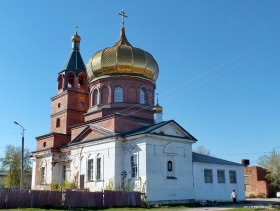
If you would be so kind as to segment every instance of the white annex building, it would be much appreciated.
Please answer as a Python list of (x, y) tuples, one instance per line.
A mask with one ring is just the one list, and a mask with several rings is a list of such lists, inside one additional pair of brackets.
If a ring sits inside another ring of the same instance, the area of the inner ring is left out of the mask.
[[(144, 192), (148, 203), (169, 202), (189, 202), (210, 200), (221, 201), (228, 201), (232, 190), (235, 189), (240, 200), (245, 200), (243, 166), (240, 164), (192, 152), (192, 146), (197, 140), (174, 120), (162, 121), (162, 107), (154, 100), (157, 76), (159, 72), (157, 63), (151, 54), (130, 44), (126, 38), (124, 24), (122, 23), (119, 39), (114, 46), (96, 52), (85, 66), (80, 53), (80, 36), (76, 33), (72, 38), (72, 50), (66, 63), (58, 75), (57, 94), (52, 98), (51, 125), (50, 133), (37, 137), (37, 149), (32, 153), (33, 161), (32, 189), (50, 189), (51, 184), (59, 184), (65, 181), (72, 182), (79, 189), (86, 189), (90, 191), (99, 191), (113, 186), (117, 190), (127, 189)], [(119, 14), (124, 15), (123, 11)]]

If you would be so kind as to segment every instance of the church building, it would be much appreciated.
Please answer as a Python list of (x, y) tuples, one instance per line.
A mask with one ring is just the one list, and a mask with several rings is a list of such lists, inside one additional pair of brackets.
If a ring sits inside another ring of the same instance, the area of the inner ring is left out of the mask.
[[(207, 200), (228, 201), (230, 194), (234, 188), (237, 192), (240, 200), (245, 199), (243, 171), (243, 166), (240, 164), (192, 152), (192, 144), (197, 142), (196, 138), (174, 120), (163, 121), (162, 115), (163, 109), (155, 98), (156, 81), (159, 74), (158, 64), (152, 55), (144, 50), (133, 46), (128, 40), (125, 33), (124, 21), (122, 21), (119, 38), (113, 46), (96, 52), (85, 65), (80, 52), (81, 37), (76, 33), (72, 38), (72, 51), (63, 68), (59, 71), (57, 79), (57, 94), (51, 98), (51, 122), (50, 133), (36, 137), (36, 150), (32, 154), (33, 164), (32, 189), (39, 190), (50, 189), (50, 184), (59, 184), (65, 181), (76, 183), (77, 188), (92, 191), (101, 191), (113, 186), (117, 190), (132, 190), (144, 192), (148, 203), (169, 202), (190, 202)], [(121, 10), (120, 14), (124, 19), (125, 15)]]

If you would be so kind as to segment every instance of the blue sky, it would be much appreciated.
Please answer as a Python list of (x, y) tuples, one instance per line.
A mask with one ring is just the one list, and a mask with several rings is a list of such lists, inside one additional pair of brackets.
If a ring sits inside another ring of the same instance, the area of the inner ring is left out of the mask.
[(164, 110), (164, 120), (173, 119), (199, 140), (193, 147), (203, 146), (211, 151), (212, 155), (240, 163), (240, 159), (250, 159), (252, 165), (257, 165), (256, 161), (260, 156), (268, 153), (275, 148), (280, 151), (280, 90), (279, 86), (280, 72), (280, 1), (274, 0), (191, 0), (187, 1), (147, 0), (107, 0), (101, 1), (87, 0), (79, 1), (69, 0), (49, 1), (27, 0), (2, 0), (0, 10), (0, 63), (2, 78), (0, 121), (0, 158), (8, 143), (21, 147), (21, 129), (12, 122), (17, 121), (25, 127), (25, 144), (32, 152), (36, 148), (36, 137), (50, 132), (50, 124), (51, 98), (56, 94), (57, 76), (71, 51), (71, 37), (74, 33), (76, 25), (81, 39), (81, 53), (85, 63), (99, 50), (111, 46), (116, 42), (119, 35), (121, 20), (117, 13), (123, 8), (128, 16), (125, 25), (127, 38), (131, 44), (150, 52), (159, 63), (160, 73), (157, 82), (157, 91), (160, 95), (159, 101)]

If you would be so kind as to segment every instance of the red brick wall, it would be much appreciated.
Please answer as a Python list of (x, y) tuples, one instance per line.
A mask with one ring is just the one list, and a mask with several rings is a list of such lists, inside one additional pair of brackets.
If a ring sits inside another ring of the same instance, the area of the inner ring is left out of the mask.
[(266, 176), (266, 172), (263, 168), (255, 166), (251, 166), (253, 167), (244, 167), (245, 184), (246, 188), (246, 195), (247, 197), (254, 196), (262, 196), (267, 197), (270, 195), (270, 191), (271, 192), (269, 183), (265, 177)]
[(37, 143), (36, 150), (42, 150), (53, 147), (54, 143), (54, 137), (53, 135), (49, 135), (39, 139), (37, 137)]
[[(138, 110), (146, 108), (140, 112), (139, 111), (139, 116), (146, 118), (153, 118), (153, 116), (148, 113), (145, 117), (146, 111), (151, 111), (154, 105), (154, 96), (155, 84), (152, 82), (143, 78), (127, 76), (119, 76), (117, 77), (111, 77), (100, 79), (95, 81), (90, 84), (90, 91), (92, 94), (94, 90), (98, 90), (99, 95), (99, 105), (90, 105), (88, 112), (86, 116), (86, 122), (97, 117), (104, 116), (115, 112), (120, 111), (128, 107), (133, 107)], [(115, 87), (121, 86), (124, 92), (123, 95), (123, 103), (113, 103), (114, 98), (113, 93)], [(147, 101), (145, 105), (139, 105), (140, 99), (140, 89), (145, 88), (147, 96)], [(94, 113), (90, 114), (91, 112), (95, 112), (104, 108), (115, 108), (115, 110), (109, 111), (103, 111), (103, 114), (98, 113)], [(108, 102), (104, 102), (103, 90), (107, 90), (106, 93), (106, 98)]]
[(52, 147), (58, 147), (67, 144), (70, 140), (71, 139), (70, 135), (62, 134), (55, 134), (51, 133), (44, 136), (39, 137), (35, 138), (37, 139), (37, 143), (36, 150), (43, 150), (48, 149)]
[[(89, 101), (89, 95), (86, 93), (82, 93), (69, 90), (53, 98), (52, 99), (52, 103), (51, 126), (51, 132), (68, 133), (70, 133), (70, 127), (74, 125), (79, 124), (84, 122), (84, 113), (86, 113), (88, 109)], [(57, 121), (58, 117), (60, 120), (60, 127), (56, 126)]]

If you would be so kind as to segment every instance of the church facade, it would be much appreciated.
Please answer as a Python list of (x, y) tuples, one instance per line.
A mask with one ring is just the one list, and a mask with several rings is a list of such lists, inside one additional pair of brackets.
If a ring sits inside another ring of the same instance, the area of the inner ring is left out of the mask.
[(76, 33), (72, 38), (72, 50), (66, 63), (58, 75), (57, 82), (57, 94), (52, 98), (51, 125), (50, 133), (40, 136), (36, 138), (36, 150), (32, 154), (33, 161), (32, 188), (38, 190), (49, 189), (51, 184), (59, 184), (65, 181), (73, 182), (78, 189), (83, 189), (91, 191), (99, 191), (110, 188), (121, 190), (133, 190), (145, 193), (148, 203), (169, 202), (189, 202), (205, 200), (228, 201), (230, 192), (234, 189), (238, 191), (239, 199), (245, 199), (243, 172), (243, 165), (191, 152), (192, 146), (197, 140), (174, 120), (162, 121), (162, 107), (154, 100), (155, 94), (156, 82), (159, 72), (157, 62), (151, 54), (130, 44), (126, 38), (124, 24), (122, 24), (119, 38), (114, 46), (97, 51), (85, 66), (80, 53), (80, 36)]

